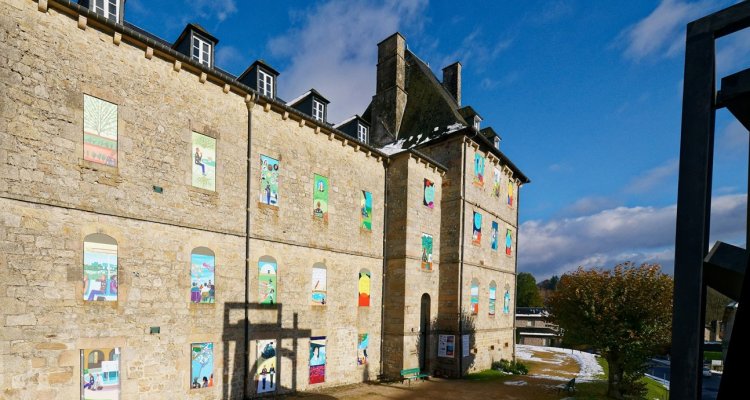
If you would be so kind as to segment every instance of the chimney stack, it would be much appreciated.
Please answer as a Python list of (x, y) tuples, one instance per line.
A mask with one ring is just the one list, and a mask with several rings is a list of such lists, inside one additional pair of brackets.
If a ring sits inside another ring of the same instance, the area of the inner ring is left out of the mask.
[(460, 62), (456, 62), (442, 69), (443, 73), (443, 77), (442, 84), (454, 98), (459, 106), (461, 105), (461, 70), (462, 66)]
[(378, 59), (377, 70), (376, 93), (373, 98), (371, 120), (371, 143), (376, 146), (382, 146), (395, 140), (399, 131), (405, 109), (407, 97), (405, 90), (406, 69), (405, 54), (406, 45), (404, 37), (398, 31), (378, 44)]

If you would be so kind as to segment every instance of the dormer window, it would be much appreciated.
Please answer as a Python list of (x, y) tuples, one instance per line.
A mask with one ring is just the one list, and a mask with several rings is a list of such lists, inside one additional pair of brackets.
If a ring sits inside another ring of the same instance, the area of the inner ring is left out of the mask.
[(359, 141), (363, 142), (364, 143), (368, 143), (368, 128), (362, 124), (358, 124), (357, 134)]
[(480, 130), (481, 118), (478, 116), (474, 116), (473, 123), (473, 125), (474, 129), (479, 130)]
[(120, 6), (120, 0), (93, 0), (93, 9), (95, 13), (102, 16), (107, 19), (117, 22), (119, 22)]
[(312, 115), (315, 120), (322, 122), (324, 122), (325, 114), (325, 105), (321, 102), (315, 99), (313, 99), (313, 115)]
[(258, 71), (258, 85), (257, 87), (260, 94), (269, 97), (273, 97), (273, 75), (270, 74), (260, 69)]
[(192, 39), (192, 47), (191, 58), (199, 63), (211, 68), (211, 44), (208, 40), (203, 38), (198, 35), (194, 34)]
[(499, 150), (500, 148), (500, 138), (496, 136), (494, 139), (494, 147)]

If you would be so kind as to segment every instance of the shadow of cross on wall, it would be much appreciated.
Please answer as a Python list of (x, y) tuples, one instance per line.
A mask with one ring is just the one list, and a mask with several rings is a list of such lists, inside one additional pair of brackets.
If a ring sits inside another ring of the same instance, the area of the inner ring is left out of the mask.
[[(233, 373), (230, 381), (223, 378), (222, 399), (243, 399), (243, 393), (246, 398), (273, 396), (279, 393), (290, 392), (295, 392), (297, 388), (298, 343), (300, 338), (309, 338), (311, 334), (311, 329), (300, 329), (298, 322), (298, 313), (293, 313), (292, 328), (282, 328), (283, 305), (279, 303), (271, 305), (267, 304), (236, 302), (238, 303), (225, 303), (223, 333), (222, 337), (224, 348), (224, 370), (227, 374), (229, 364), (230, 344), (234, 344), (234, 353), (232, 371), (242, 371), (247, 366), (244, 376), (240, 373)], [(284, 357), (291, 360), (291, 387), (286, 388), (278, 385), (278, 377), (276, 391), (261, 394), (257, 394), (254, 379), (257, 368), (257, 360), (250, 360), (250, 344), (260, 340), (274, 340), (276, 344), (276, 376), (281, 377), (284, 373), (279, 357)], [(249, 322), (245, 315), (250, 315), (252, 311), (259, 311), (261, 316), (276, 311), (276, 321), (271, 323), (255, 323)], [(291, 348), (281, 348), (282, 339), (291, 339), (292, 343)], [(246, 342), (245, 335), (246, 328), (248, 333)], [(232, 323), (233, 318), (236, 322)]]

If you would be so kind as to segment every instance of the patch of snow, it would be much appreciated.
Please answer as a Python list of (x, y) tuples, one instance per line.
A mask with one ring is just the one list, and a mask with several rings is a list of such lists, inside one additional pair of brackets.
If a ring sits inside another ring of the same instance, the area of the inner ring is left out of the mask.
[(506, 385), (517, 386), (524, 386), (528, 384), (526, 381), (507, 381), (503, 383)]
[(405, 141), (405, 139), (401, 139), (397, 141), (387, 145), (379, 149), (382, 152), (389, 156), (400, 152), (406, 150), (402, 148)]
[(462, 124), (460, 123), (456, 123), (446, 127), (446, 131), (443, 133), (446, 134), (451, 133), (459, 130), (464, 128), (466, 127)]
[[(568, 356), (572, 358), (580, 365), (580, 370), (576, 379), (583, 382), (597, 380), (599, 375), (603, 374), (603, 370), (597, 361), (594, 354), (568, 349), (553, 347), (536, 346), (526, 345), (516, 345), (516, 358), (523, 360), (534, 361), (557, 365), (561, 365)], [(555, 353), (552, 361), (533, 356), (533, 351), (540, 352)], [(565, 378), (554, 377), (559, 380)], [(543, 375), (533, 375), (537, 377)]]

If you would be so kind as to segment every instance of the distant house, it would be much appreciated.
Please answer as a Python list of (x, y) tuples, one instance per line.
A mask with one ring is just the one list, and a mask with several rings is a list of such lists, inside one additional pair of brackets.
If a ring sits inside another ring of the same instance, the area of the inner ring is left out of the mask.
[(516, 343), (519, 344), (543, 346), (560, 346), (562, 339), (562, 333), (559, 327), (553, 324), (548, 321), (549, 313), (545, 308), (537, 307), (516, 307)]

